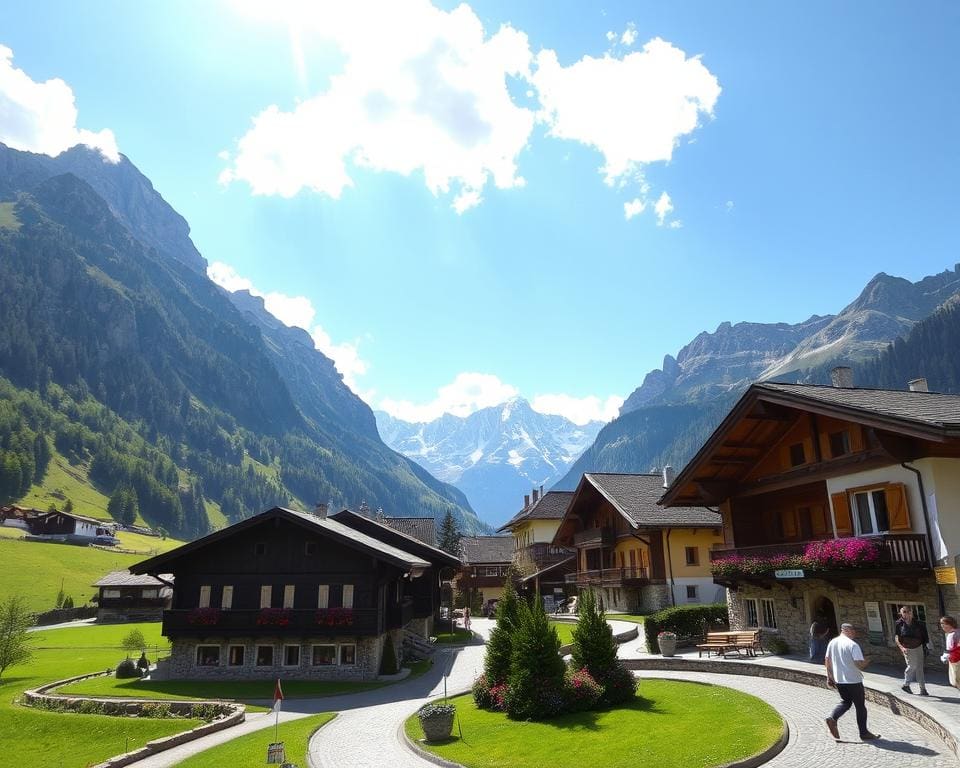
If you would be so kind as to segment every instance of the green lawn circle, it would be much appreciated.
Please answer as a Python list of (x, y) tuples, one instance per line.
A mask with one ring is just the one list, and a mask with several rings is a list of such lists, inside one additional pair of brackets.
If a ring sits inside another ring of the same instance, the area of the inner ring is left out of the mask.
[(591, 763), (609, 768), (636, 768), (637, 764), (664, 768), (707, 768), (739, 761), (767, 750), (782, 737), (783, 719), (770, 705), (751, 695), (722, 686), (657, 678), (641, 679), (636, 699), (628, 705), (594, 712), (569, 714), (543, 722), (520, 722), (509, 720), (504, 714), (478, 710), (469, 694), (451, 699), (458, 711), (451, 742), (437, 745), (425, 745), (416, 713), (405, 722), (405, 732), (415, 743), (442, 758), (472, 768), (583, 768), (585, 756)]

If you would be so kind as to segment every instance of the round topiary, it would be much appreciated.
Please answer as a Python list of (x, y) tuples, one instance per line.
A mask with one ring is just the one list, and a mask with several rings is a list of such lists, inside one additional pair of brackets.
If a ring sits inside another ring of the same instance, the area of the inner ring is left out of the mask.
[(118, 664), (115, 673), (115, 677), (119, 679), (140, 677), (140, 674), (134, 661), (128, 657)]

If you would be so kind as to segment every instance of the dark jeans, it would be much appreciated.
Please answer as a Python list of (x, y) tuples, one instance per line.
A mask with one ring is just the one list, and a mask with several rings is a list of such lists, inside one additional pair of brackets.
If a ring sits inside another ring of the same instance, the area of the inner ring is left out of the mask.
[(831, 716), (834, 720), (838, 720), (853, 706), (856, 712), (857, 724), (861, 738), (868, 734), (864, 687), (862, 683), (852, 684), (839, 684), (835, 685), (842, 700), (834, 709)]

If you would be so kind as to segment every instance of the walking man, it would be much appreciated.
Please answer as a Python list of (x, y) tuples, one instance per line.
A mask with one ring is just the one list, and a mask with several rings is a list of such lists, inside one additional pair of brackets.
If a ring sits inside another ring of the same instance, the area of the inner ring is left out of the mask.
[(906, 665), (902, 690), (908, 693), (913, 693), (909, 683), (915, 678), (919, 684), (919, 694), (924, 697), (929, 695), (925, 687), (924, 666), (926, 647), (929, 643), (929, 637), (926, 625), (914, 617), (913, 611), (910, 606), (902, 606), (900, 610), (900, 617), (895, 624), (895, 636), (896, 644), (903, 654)]
[(825, 655), (825, 664), (828, 686), (836, 689), (841, 697), (841, 701), (825, 721), (830, 734), (836, 739), (840, 738), (837, 722), (853, 705), (855, 709), (860, 738), (864, 741), (876, 740), (879, 736), (868, 731), (862, 670), (866, 668), (870, 662), (865, 660), (860, 646), (855, 642), (856, 629), (851, 623), (842, 623), (840, 634), (829, 642)]

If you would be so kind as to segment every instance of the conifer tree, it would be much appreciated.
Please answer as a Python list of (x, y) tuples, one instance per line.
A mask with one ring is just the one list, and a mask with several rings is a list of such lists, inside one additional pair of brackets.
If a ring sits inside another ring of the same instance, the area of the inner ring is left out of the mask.
[(496, 626), (491, 633), (487, 645), (485, 660), (485, 675), (488, 683), (491, 687), (504, 682), (509, 678), (512, 649), (512, 636), (516, 624), (520, 601), (509, 579), (505, 584), (503, 594), (497, 605), (496, 614)]
[(457, 528), (452, 513), (448, 510), (443, 518), (439, 535), (439, 548), (444, 551), (459, 558), (461, 551), (461, 533)]
[(519, 601), (516, 626), (512, 634), (512, 646), (507, 703), (508, 716), (515, 719), (534, 720), (559, 714), (563, 707), (563, 689), (565, 665), (559, 654), (560, 642), (555, 628), (551, 626), (538, 601), (531, 605), (524, 601)]
[(592, 590), (584, 590), (580, 595), (578, 610), (579, 618), (572, 634), (571, 660), (575, 669), (587, 668), (594, 679), (602, 685), (617, 662), (617, 649), (612, 630), (599, 606)]

